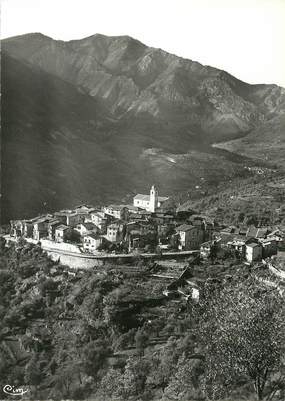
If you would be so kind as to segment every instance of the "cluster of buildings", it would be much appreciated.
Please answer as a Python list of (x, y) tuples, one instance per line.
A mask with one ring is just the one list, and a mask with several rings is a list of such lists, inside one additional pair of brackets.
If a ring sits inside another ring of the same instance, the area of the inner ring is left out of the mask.
[(258, 228), (254, 227), (216, 227), (213, 222), (202, 216), (186, 210), (175, 209), (170, 205), (169, 198), (159, 196), (156, 187), (152, 186), (149, 194), (139, 194), (133, 197), (133, 205), (110, 205), (97, 208), (87, 205), (80, 205), (71, 210), (63, 210), (26, 220), (11, 220), (11, 230), (10, 235), (15, 238), (22, 237), (38, 243), (44, 239), (63, 247), (72, 244), (76, 244), (80, 251), (89, 254), (106, 253), (110, 252), (127, 254), (137, 251), (149, 252), (170, 250), (175, 251), (200, 250), (201, 257), (209, 257), (213, 248), (228, 250), (251, 263), (276, 254), (278, 249), (284, 242), (284, 233), (277, 229), (269, 227)]
[(222, 249), (232, 251), (237, 256), (251, 263), (262, 260), (277, 254), (278, 249), (284, 249), (284, 239), (285, 237), (284, 232), (276, 227), (266, 227), (256, 228), (255, 226), (245, 227), (240, 227), (230, 226), (228, 227), (222, 228), (217, 232), (214, 233), (214, 239), (210, 242), (203, 243), (200, 248), (202, 257), (208, 257), (211, 251), (211, 247), (215, 246), (217, 250)]
[(62, 244), (78, 244), (82, 252), (93, 253), (112, 251), (130, 253), (136, 250), (152, 251), (159, 246), (161, 250), (171, 249), (179, 251), (199, 249), (200, 244), (211, 239), (214, 228), (213, 223), (200, 216), (185, 212), (180, 213), (167, 205), (168, 197), (159, 196), (156, 187), (152, 186), (148, 195), (139, 194), (134, 197), (132, 205), (110, 205), (97, 208), (87, 205), (80, 205), (71, 210), (62, 210), (54, 213), (36, 217), (28, 220), (11, 220), (11, 236), (24, 238), (39, 242), (43, 239)]

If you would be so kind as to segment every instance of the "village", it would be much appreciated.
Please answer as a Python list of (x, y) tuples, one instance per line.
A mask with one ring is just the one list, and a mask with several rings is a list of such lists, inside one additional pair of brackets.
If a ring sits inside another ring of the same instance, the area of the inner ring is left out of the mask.
[[(3, 274), (13, 272), (16, 284), (15, 298), (12, 314), (7, 317), (9, 333), (3, 342), (5, 355), (10, 364), (23, 364), (30, 356), (34, 349), (41, 350), (47, 349), (53, 359), (51, 344), (55, 344), (54, 348), (56, 357), (65, 346), (71, 351), (73, 344), (85, 344), (89, 338), (96, 339), (96, 353), (101, 352), (104, 369), (117, 372), (131, 360), (139, 360), (139, 367), (145, 361), (152, 363), (153, 358), (168, 353), (173, 354), (173, 344), (177, 344), (183, 350), (194, 341), (192, 314), (203, 309), (207, 295), (219, 300), (219, 293), (235, 287), (244, 288), (243, 297), (250, 290), (257, 294), (276, 293), (283, 302), (285, 293), (284, 244), (284, 226), (225, 225), (211, 219), (206, 215), (196, 213), (182, 205), (174, 208), (170, 198), (159, 196), (156, 187), (152, 185), (149, 195), (139, 194), (133, 197), (133, 205), (109, 205), (96, 208), (89, 205), (80, 205), (70, 210), (64, 210), (26, 220), (14, 220), (10, 222), (10, 233), (3, 236), (2, 250)], [(48, 250), (56, 250), (56, 255), (75, 254), (76, 266), (65, 263), (61, 256), (53, 259)], [(77, 363), (70, 380), (80, 386)], [(194, 344), (193, 353), (200, 360), (200, 348)], [(62, 338), (63, 329), (70, 337), (67, 341)], [(96, 264), (97, 258), (106, 260), (101, 264)], [(97, 360), (92, 352), (90, 360)], [(51, 320), (51, 310), (56, 319)], [(157, 365), (155, 361), (154, 370), (156, 375)], [(235, 306), (239, 303), (234, 301), (230, 303)], [(84, 350), (90, 348), (90, 341)]]
[(284, 232), (277, 227), (233, 226), (220, 226), (206, 217), (196, 214), (192, 211), (179, 208), (174, 208), (168, 197), (159, 196), (157, 188), (153, 185), (149, 194), (138, 194), (134, 196), (132, 205), (109, 205), (96, 208), (88, 205), (80, 205), (71, 210), (61, 210), (54, 213), (40, 216), (27, 220), (14, 220), (10, 222), (11, 226), (9, 237), (12, 241), (21, 238), (38, 245), (43, 243), (50, 248), (54, 247), (59, 251), (66, 252), (75, 250), (84, 255), (131, 255), (143, 253), (154, 253), (161, 255), (170, 252), (178, 253), (189, 251), (199, 251), (202, 258), (207, 258), (212, 256), (220, 250), (226, 251), (249, 263), (257, 262), (277, 254), (278, 250), (284, 247)]

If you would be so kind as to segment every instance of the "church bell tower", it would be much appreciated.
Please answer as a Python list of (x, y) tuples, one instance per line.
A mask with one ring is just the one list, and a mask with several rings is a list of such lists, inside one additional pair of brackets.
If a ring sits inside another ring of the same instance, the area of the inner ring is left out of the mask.
[(150, 191), (150, 196), (149, 211), (153, 213), (154, 213), (158, 206), (158, 192), (155, 186), (153, 184)]

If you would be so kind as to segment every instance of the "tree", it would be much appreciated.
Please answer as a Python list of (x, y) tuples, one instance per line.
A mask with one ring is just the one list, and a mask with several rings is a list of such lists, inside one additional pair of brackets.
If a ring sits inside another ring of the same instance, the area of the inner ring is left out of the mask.
[(87, 344), (83, 351), (83, 355), (84, 367), (86, 373), (95, 378), (99, 370), (103, 368), (106, 358), (110, 352), (105, 341), (98, 340)]
[(135, 341), (136, 347), (141, 355), (145, 354), (144, 353), (144, 349), (146, 348), (148, 340), (148, 336), (147, 335), (143, 330), (144, 329), (138, 329), (135, 335)]
[(149, 363), (144, 359), (140, 358), (130, 357), (127, 361), (123, 377), (123, 381), (124, 393), (125, 397), (136, 396), (144, 392), (146, 384), (148, 372), (149, 372)]
[(184, 353), (179, 359), (176, 369), (176, 371), (165, 391), (167, 398), (180, 401), (186, 399), (184, 400), (195, 399), (201, 399), (200, 377), (203, 373), (203, 364), (201, 359), (187, 358)]
[(210, 245), (210, 249), (209, 258), (211, 260), (212, 264), (217, 257), (218, 249), (218, 247), (216, 241), (215, 241)]
[(72, 390), (72, 386), (74, 383), (77, 376), (77, 373), (76, 366), (72, 365), (72, 363), (67, 364), (69, 365), (62, 365), (55, 373), (53, 377), (53, 382), (54, 390), (59, 393), (60, 397), (63, 398), (68, 398), (71, 396)]
[(113, 346), (114, 347), (116, 351), (121, 350), (127, 349), (129, 347), (133, 345), (134, 341), (134, 337), (136, 332), (135, 329), (132, 329), (118, 337), (116, 335), (116, 340), (114, 341)]
[(238, 379), (247, 378), (253, 385), (254, 391), (258, 400), (263, 400), (269, 389), (270, 380), (280, 371), (281, 362), (284, 355), (285, 322), (284, 301), (278, 292), (256, 287), (256, 281), (250, 279), (243, 283), (237, 283), (229, 284), (218, 294), (205, 300), (204, 309), (200, 319), (200, 335), (205, 349), (206, 365), (205, 388), (206, 393), (214, 399), (217, 388), (230, 391)]
[(170, 379), (174, 373), (180, 355), (177, 346), (177, 341), (171, 337), (163, 348), (161, 352), (153, 354), (150, 360), (150, 373), (147, 380), (148, 384), (157, 388), (161, 388), (163, 392), (168, 385)]
[(124, 392), (123, 383), (123, 376), (119, 371), (112, 368), (110, 368), (101, 380), (100, 391), (104, 398), (106, 397), (106, 400), (112, 399), (114, 397), (119, 397), (123, 396)]
[(25, 369), (25, 383), (29, 385), (37, 385), (41, 382), (42, 376), (42, 372), (41, 372), (37, 354), (33, 354), (28, 363), (26, 364)]
[(0, 255), (4, 254), (4, 253), (6, 249), (6, 242), (5, 238), (1, 236), (0, 239)]

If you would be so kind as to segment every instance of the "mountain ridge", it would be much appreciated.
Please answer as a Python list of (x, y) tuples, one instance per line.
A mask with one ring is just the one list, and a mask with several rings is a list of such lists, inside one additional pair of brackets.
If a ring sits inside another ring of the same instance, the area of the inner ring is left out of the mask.
[[(224, 71), (173, 55), (160, 49), (149, 47), (129, 36), (109, 36), (98, 34), (78, 40), (66, 41), (56, 41), (43, 35), (33, 34), (2, 41), (4, 50), (18, 58), (26, 61), (83, 89), (90, 95), (105, 103), (112, 113), (120, 118), (130, 114), (134, 115), (145, 113), (157, 119), (167, 120), (175, 124), (182, 121), (185, 125), (197, 127), (204, 133), (233, 132), (244, 132), (255, 127), (266, 119), (270, 113), (277, 114), (279, 105), (274, 103), (275, 98), (282, 98), (281, 104), (285, 110), (285, 90), (277, 86), (266, 85), (264, 94), (261, 87), (244, 83)], [(209, 111), (207, 118), (200, 125), (201, 114), (205, 114), (205, 110)], [(249, 95), (250, 90), (255, 92)], [(28, 38), (28, 46), (25, 44)], [(218, 97), (220, 104), (216, 102)], [(259, 107), (262, 102), (263, 108)]]
[[(146, 191), (151, 183), (156, 183), (164, 195), (191, 190), (203, 183), (213, 184), (245, 174), (244, 167), (251, 163), (256, 163), (253, 152), (246, 154), (232, 144), (229, 153), (211, 148), (211, 144), (238, 140), (247, 137), (254, 131), (251, 147), (258, 141), (258, 132), (262, 127), (271, 126), (264, 137), (267, 142), (280, 137), (284, 126), (285, 90), (275, 85), (250, 85), (239, 80), (226, 72), (149, 47), (127, 36), (115, 37), (95, 35), (79, 40), (66, 42), (56, 41), (41, 34), (28, 35), (2, 40), (2, 150), (3, 154), (2, 207), (6, 221), (10, 218), (31, 216), (35, 213), (73, 205), (81, 201), (93, 203), (130, 201), (132, 195), (138, 191)], [(274, 155), (282, 165), (282, 157), (275, 146)], [(236, 149), (242, 156), (233, 155)], [(274, 164), (274, 159), (267, 159)], [(264, 148), (270, 149), (265, 143)]]

